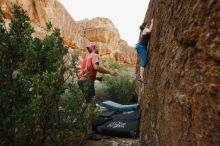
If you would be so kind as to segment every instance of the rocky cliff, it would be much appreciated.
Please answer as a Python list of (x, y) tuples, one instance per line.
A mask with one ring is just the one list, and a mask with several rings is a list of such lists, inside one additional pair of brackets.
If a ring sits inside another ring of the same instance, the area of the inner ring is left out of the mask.
[(98, 46), (100, 49), (100, 53), (102, 57), (106, 60), (110, 60), (115, 59), (120, 62), (123, 63), (128, 64), (135, 65), (136, 61), (136, 54), (135, 49), (130, 47), (127, 43), (126, 41), (120, 39), (120, 36), (118, 30), (110, 20), (106, 18), (102, 18), (96, 17), (98, 18), (90, 19), (92, 20), (87, 19), (77, 22), (78, 25), (80, 29), (81, 34), (91, 42), (95, 42)]
[(62, 34), (66, 42), (72, 42), (73, 46), (72, 47), (82, 46), (86, 44), (87, 40), (84, 38), (82, 38), (78, 30), (76, 22), (73, 19), (61, 4), (56, 0), (0, 0), (0, 5), (4, 12), (6, 12), (6, 17), (7, 19), (11, 19), (12, 17), (11, 13), (12, 7), (13, 4), (17, 4), (27, 11), (27, 13), (31, 20), (36, 31), (35, 36), (42, 37), (45, 35), (45, 31), (46, 23), (50, 21), (53, 25), (55, 27), (61, 28), (60, 29)]
[[(35, 36), (43, 38), (45, 34), (45, 26), (48, 21), (52, 22), (53, 26), (60, 28), (62, 36), (64, 37), (64, 41), (66, 45), (73, 49), (81, 49), (85, 47), (89, 42), (93, 42), (97, 43), (100, 48), (101, 52), (100, 54), (105, 58), (109, 60), (110, 59), (120, 60), (122, 63), (126, 63), (134, 65), (136, 61), (136, 54), (134, 50), (129, 46), (125, 43), (121, 43), (121, 40), (118, 32), (111, 21), (105, 18), (97, 18), (90, 20), (85, 20), (78, 22), (74, 20), (60, 3), (56, 0), (0, 0), (0, 5), (4, 12), (6, 11), (5, 18), (9, 20), (12, 18), (11, 9), (12, 11), (12, 4), (16, 4), (20, 5), (23, 9), (27, 11), (28, 14), (35, 29), (36, 33), (34, 33), (34, 37)], [(128, 53), (124, 53), (124, 49), (128, 50)], [(116, 56), (120, 55), (120, 59)]]
[(151, 0), (144, 21), (149, 23), (152, 16), (155, 21), (153, 30), (151, 34), (149, 53), (149, 64), (144, 75), (148, 81), (148, 85), (142, 85), (137, 81), (135, 82), (136, 90), (139, 96), (142, 112), (140, 140), (142, 145), (154, 146), (158, 145), (163, 146), (220, 146), (220, 0), (211, 0), (207, 1), (203, 0), (165, 0)]

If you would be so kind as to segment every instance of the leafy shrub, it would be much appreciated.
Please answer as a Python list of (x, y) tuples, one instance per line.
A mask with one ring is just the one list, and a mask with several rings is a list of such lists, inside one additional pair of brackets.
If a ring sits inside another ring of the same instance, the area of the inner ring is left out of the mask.
[[(64, 74), (69, 70), (64, 63), (63, 59), (67, 52), (67, 47), (64, 46), (63, 39), (61, 38), (59, 29), (55, 29), (51, 31), (52, 26), (51, 22), (47, 24), (47, 35), (43, 40), (31, 37), (34, 30), (30, 23), (29, 18), (24, 10), (15, 5), (13, 8), (13, 14), (14, 16), (9, 26), (9, 29), (6, 29), (2, 11), (0, 11), (0, 84), (0, 145), (17, 145), (65, 145), (70, 142), (77, 143), (82, 139), (81, 134), (86, 127), (88, 116), (84, 115), (78, 119), (78, 124), (74, 124), (74, 116), (81, 112), (82, 95), (77, 86), (73, 84), (74, 80), (74, 76), (70, 74), (72, 76), (71, 80), (67, 82), (68, 77), (65, 79)], [(75, 64), (71, 67), (76, 68)]]
[(129, 76), (124, 74), (121, 75), (117, 77), (107, 76), (106, 79), (105, 83), (107, 86), (107, 91), (110, 96), (111, 100), (115, 101), (116, 102), (123, 103), (125, 104), (131, 102), (131, 101), (133, 97), (132, 83), (129, 79)]
[(112, 62), (106, 65), (107, 68), (116, 69), (121, 71), (125, 70), (125, 66), (124, 65), (119, 63), (115, 61)]

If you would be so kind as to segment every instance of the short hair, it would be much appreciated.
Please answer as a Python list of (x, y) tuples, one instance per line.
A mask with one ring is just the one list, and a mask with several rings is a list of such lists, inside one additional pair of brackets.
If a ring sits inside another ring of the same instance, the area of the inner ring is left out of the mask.
[(93, 52), (91, 51), (93, 50), (88, 47), (86, 47), (89, 53)]
[(139, 28), (142, 32), (147, 24), (145, 21)]

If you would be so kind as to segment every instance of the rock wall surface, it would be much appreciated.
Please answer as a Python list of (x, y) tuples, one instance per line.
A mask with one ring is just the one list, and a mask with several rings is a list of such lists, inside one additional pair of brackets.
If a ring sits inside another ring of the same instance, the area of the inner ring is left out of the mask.
[[(154, 27), (151, 34), (149, 53), (149, 64), (146, 70), (145, 74), (148, 84), (142, 86), (136, 79), (135, 84), (136, 91), (139, 96), (142, 110), (142, 115), (140, 133), (140, 137), (141, 145), (156, 146), (220, 146), (220, 1), (218, 0), (158, 0), (151, 0), (144, 21), (149, 23), (151, 18), (154, 17)], [(136, 71), (139, 72), (139, 67)]]
[(60, 28), (61, 32), (66, 41), (71, 40), (74, 45), (74, 47), (85, 45), (87, 43), (86, 39), (81, 37), (81, 35), (78, 30), (76, 22), (73, 19), (61, 4), (56, 0), (0, 0), (0, 4), (2, 9), (6, 12), (6, 18), (11, 19), (12, 15), (11, 14), (12, 5), (14, 4), (18, 4), (20, 6), (25, 10), (26, 10), (32, 22), (34, 27), (37, 32), (35, 35), (39, 37), (43, 37), (45, 34), (46, 23), (50, 21), (53, 25), (55, 27)]
[[(28, 14), (35, 29), (36, 33), (33, 35), (42, 38), (46, 35), (45, 34), (46, 23), (50, 21), (54, 27), (60, 28), (62, 36), (64, 37), (64, 43), (74, 50), (75, 48), (82, 49), (86, 45), (91, 42), (97, 43), (100, 48), (101, 52), (100, 54), (105, 58), (109, 60), (112, 59), (117, 60), (115, 57), (117, 53), (121, 56), (120, 60), (122, 63), (126, 63), (130, 64), (135, 65), (136, 61), (136, 54), (134, 50), (124, 42), (122, 46), (119, 40), (121, 40), (118, 31), (110, 20), (105, 18), (97, 18), (90, 20), (85, 20), (77, 22), (72, 18), (62, 5), (56, 0), (0, 0), (0, 5), (3, 10), (6, 14), (5, 13), (5, 18), (9, 20), (12, 18), (11, 9), (12, 11), (12, 4), (16, 4), (20, 5), (23, 9), (27, 11)], [(130, 54), (125, 54), (122, 50), (126, 47), (126, 48)]]

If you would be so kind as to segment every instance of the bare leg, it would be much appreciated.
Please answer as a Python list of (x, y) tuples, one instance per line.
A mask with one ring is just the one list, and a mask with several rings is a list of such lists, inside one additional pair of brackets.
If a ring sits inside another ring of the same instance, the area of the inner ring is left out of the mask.
[(144, 79), (144, 68), (142, 67), (140, 67), (140, 78), (143, 79)]
[(140, 76), (139, 81), (145, 84), (147, 84), (147, 82), (144, 78), (144, 67), (140, 67)]

